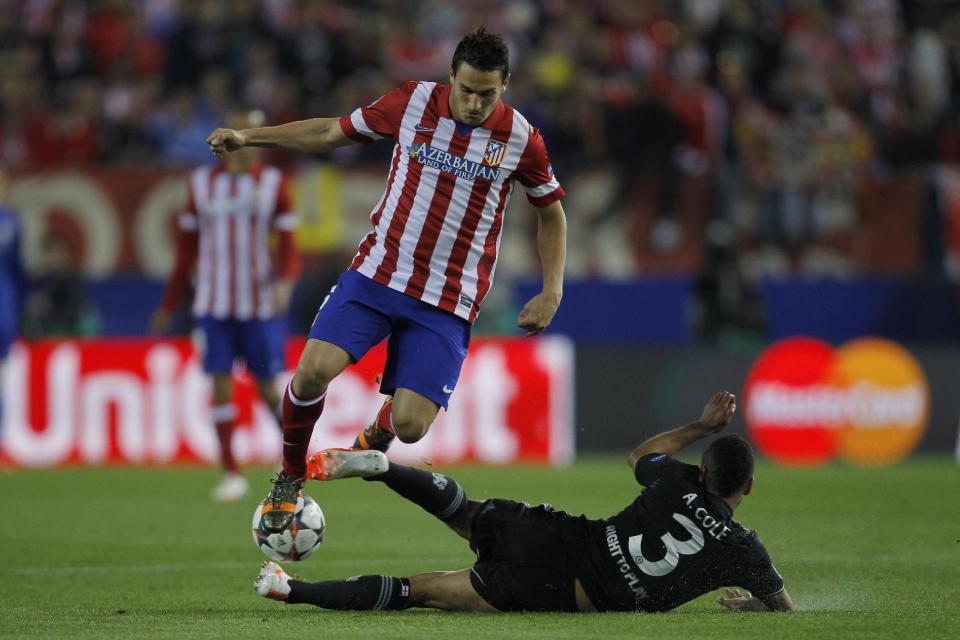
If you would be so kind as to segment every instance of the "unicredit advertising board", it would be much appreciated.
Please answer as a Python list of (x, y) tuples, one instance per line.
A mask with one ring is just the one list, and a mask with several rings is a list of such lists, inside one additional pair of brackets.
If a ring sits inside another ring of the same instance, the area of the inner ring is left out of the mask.
[[(209, 409), (210, 388), (190, 340), (116, 340), (50, 341), (16, 345), (7, 362), (3, 392), (4, 422), (0, 440), (0, 464), (23, 466), (124, 464), (151, 465), (216, 461), (217, 447)], [(561, 337), (474, 340), (447, 412), (441, 411), (429, 434), (421, 442), (391, 448), (391, 458), (403, 461), (445, 464), (462, 462), (509, 463), (518, 461), (563, 464), (573, 459), (573, 345)], [(312, 449), (350, 445), (357, 433), (371, 421), (383, 400), (374, 377), (382, 370), (387, 350), (382, 344), (331, 383), (324, 412), (313, 434)], [(237, 375), (235, 397), (238, 413), (234, 444), (239, 460), (248, 463), (274, 464), (282, 457), (279, 429), (265, 406), (254, 399), (255, 391), (248, 377)], [(291, 340), (286, 351), (291, 372), (302, 348), (302, 340)]]
[(759, 449), (774, 461), (799, 466), (819, 465), (837, 458), (859, 465), (882, 465), (895, 463), (912, 452), (925, 432), (930, 412), (930, 396), (927, 380), (915, 358), (899, 344), (879, 338), (861, 338), (835, 347), (814, 338), (798, 337), (781, 341), (768, 348), (755, 362), (746, 381), (742, 404), (749, 434)]

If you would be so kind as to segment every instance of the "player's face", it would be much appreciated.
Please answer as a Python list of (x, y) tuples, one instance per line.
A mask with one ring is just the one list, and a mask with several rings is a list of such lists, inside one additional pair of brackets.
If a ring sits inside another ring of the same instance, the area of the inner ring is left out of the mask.
[(450, 106), (452, 114), (456, 120), (472, 126), (477, 126), (484, 122), (498, 104), (502, 93), (506, 89), (509, 78), (502, 78), (500, 70), (488, 71), (480, 71), (465, 63), (460, 63), (455, 75), (451, 68), (450, 81), (452, 89), (450, 100)]

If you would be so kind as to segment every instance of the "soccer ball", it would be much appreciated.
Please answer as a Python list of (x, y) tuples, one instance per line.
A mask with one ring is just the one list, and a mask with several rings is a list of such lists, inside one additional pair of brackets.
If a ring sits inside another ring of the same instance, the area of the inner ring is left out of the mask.
[(302, 495), (298, 498), (295, 514), (289, 528), (279, 533), (272, 533), (264, 528), (261, 521), (262, 503), (257, 508), (253, 516), (252, 525), (253, 538), (259, 549), (269, 558), (277, 562), (298, 561), (307, 558), (319, 547), (323, 540), (325, 529), (325, 517), (319, 505), (310, 496)]

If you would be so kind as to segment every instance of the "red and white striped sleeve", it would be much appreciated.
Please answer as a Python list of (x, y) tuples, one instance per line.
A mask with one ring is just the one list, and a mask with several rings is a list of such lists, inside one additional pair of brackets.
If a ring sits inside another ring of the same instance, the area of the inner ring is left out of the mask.
[(525, 187), (528, 200), (536, 207), (541, 208), (559, 200), (566, 195), (554, 174), (542, 136), (537, 128), (531, 127), (528, 142), (515, 172), (516, 179)]
[(396, 139), (399, 133), (401, 122), (408, 103), (418, 83), (414, 81), (410, 81), (384, 95), (366, 107), (357, 108), (348, 116), (340, 117), (340, 125), (345, 135), (358, 142), (366, 144), (382, 138)]

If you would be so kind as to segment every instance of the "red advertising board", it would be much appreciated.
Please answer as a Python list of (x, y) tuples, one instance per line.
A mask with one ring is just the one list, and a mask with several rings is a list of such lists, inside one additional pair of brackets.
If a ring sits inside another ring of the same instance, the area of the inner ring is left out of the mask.
[[(115, 340), (49, 341), (16, 345), (7, 363), (4, 387), (4, 423), (0, 439), (0, 464), (26, 466), (123, 464), (150, 465), (216, 461), (217, 447), (209, 411), (209, 385), (190, 340)], [(532, 339), (476, 339), (472, 345), (448, 411), (442, 411), (428, 435), (418, 443), (393, 447), (390, 457), (400, 461), (445, 464), (467, 462), (502, 464), (516, 462), (564, 464), (573, 458), (573, 345), (563, 338), (551, 337)], [(359, 430), (370, 422), (382, 402), (375, 379), (387, 355), (382, 344), (331, 383), (324, 412), (313, 434), (312, 449), (349, 445)], [(279, 430), (266, 406), (254, 398), (254, 388), (247, 377), (238, 373), (235, 398), (239, 413), (234, 445), (241, 462), (275, 464), (281, 457)], [(292, 370), (303, 344), (299, 339), (288, 343), (288, 363)]]

